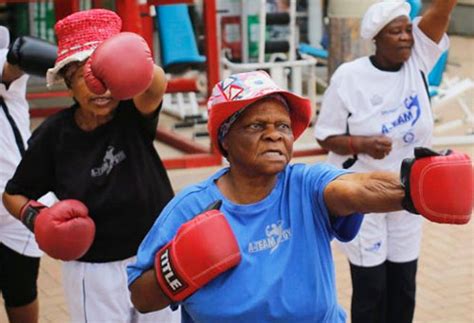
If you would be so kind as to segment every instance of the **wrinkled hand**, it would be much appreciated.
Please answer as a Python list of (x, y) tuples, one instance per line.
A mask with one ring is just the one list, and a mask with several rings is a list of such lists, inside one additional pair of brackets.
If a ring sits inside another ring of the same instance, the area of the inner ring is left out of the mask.
[(369, 136), (367, 137), (358, 137), (362, 139), (359, 145), (359, 152), (364, 153), (370, 156), (375, 159), (382, 159), (386, 157), (390, 153), (392, 149), (392, 142), (391, 138), (384, 136)]

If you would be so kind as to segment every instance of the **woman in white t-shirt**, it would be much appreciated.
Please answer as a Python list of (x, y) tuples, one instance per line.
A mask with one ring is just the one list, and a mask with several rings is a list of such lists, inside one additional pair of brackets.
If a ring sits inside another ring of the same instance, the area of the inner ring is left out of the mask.
[[(409, 17), (410, 5), (403, 1), (380, 1), (372, 5), (365, 14), (361, 26), (361, 36), (366, 39), (372, 39), (376, 48), (375, 55), (368, 57), (363, 57), (341, 65), (335, 72), (325, 93), (320, 113), (315, 128), (314, 135), (321, 146), (329, 151), (328, 161), (333, 164), (357, 172), (380, 170), (398, 171), (403, 158), (413, 157), (414, 146), (431, 146), (433, 121), (425, 77), (450, 44), (445, 32), (448, 25), (450, 14), (457, 0), (435, 0), (425, 14), (411, 22)], [(417, 261), (419, 255), (422, 226), (422, 218), (404, 211), (388, 213), (384, 216), (367, 214), (359, 233), (353, 241), (341, 245), (350, 262), (353, 291), (351, 309), (352, 322), (411, 322), (414, 316)]]

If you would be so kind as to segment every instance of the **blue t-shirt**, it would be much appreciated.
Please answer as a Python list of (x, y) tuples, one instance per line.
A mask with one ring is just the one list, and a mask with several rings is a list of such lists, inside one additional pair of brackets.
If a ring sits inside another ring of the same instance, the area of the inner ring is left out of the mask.
[(182, 320), (186, 322), (260, 322), (299, 322), (345, 322), (346, 315), (337, 302), (334, 267), (330, 245), (331, 238), (335, 237), (343, 241), (351, 240), (357, 233), (363, 217), (358, 214), (330, 219), (323, 197), (323, 191), (327, 184), (346, 172), (326, 164), (304, 165), (289, 165), (278, 176), (278, 180), (274, 188), (266, 198), (254, 204), (239, 205), (231, 202), (222, 195), (214, 182), (229, 170), (222, 169), (205, 181), (184, 190), (173, 199), (163, 211), (139, 248), (136, 262), (128, 267), (129, 285), (144, 272), (153, 267), (155, 253), (173, 238), (180, 226), (201, 212), (214, 201), (221, 199), (223, 203), (220, 209), (228, 221), (238, 241), (242, 258), (240, 264), (215, 278), (181, 303), (186, 312)]

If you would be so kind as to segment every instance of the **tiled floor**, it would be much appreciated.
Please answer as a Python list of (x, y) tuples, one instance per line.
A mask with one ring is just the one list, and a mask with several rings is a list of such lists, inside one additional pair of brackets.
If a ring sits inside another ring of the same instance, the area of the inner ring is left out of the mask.
[[(474, 322), (474, 279), (473, 275), (474, 263), (474, 220), (467, 225), (461, 226), (438, 225), (425, 221), (421, 254), (419, 264), (417, 299), (417, 305), (415, 315), (415, 322), (430, 322), (463, 323)], [(61, 280), (61, 263), (46, 256), (42, 260), (39, 281), (40, 323), (54, 322), (63, 323), (68, 321), (68, 313), (64, 301)], [(474, 38), (452, 37), (452, 46), (447, 73), (452, 76), (457, 75), (474, 79)], [(334, 255), (336, 266), (337, 286), (339, 299), (344, 308), (348, 311), (350, 303), (351, 287), (348, 266), (344, 256), (334, 247)], [(175, 170), (169, 172), (175, 189), (179, 190), (189, 183), (190, 178), (195, 182), (206, 177), (218, 168)], [(474, 147), (463, 146), (458, 148), (474, 156)], [(0, 305), (0, 322), (7, 322), (6, 314)], [(470, 108), (474, 106), (474, 99), (472, 91), (467, 98)], [(299, 161), (309, 162), (322, 158), (310, 157)], [(308, 133), (307, 138), (312, 137)]]

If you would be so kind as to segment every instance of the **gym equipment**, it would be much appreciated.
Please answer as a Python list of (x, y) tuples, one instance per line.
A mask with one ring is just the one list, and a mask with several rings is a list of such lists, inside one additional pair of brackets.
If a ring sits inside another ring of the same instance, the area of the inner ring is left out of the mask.
[[(196, 96), (196, 94), (199, 90), (198, 82), (196, 79), (184, 78), (179, 78), (177, 79), (169, 79), (167, 89), (163, 99), (163, 111), (164, 111), (182, 120), (189, 121), (202, 119), (207, 121), (207, 119), (203, 112), (200, 112)], [(176, 127), (184, 127), (189, 123), (184, 123), (182, 124), (177, 124)], [(194, 123), (188, 125), (192, 126)]]
[(188, 11), (187, 5), (176, 5), (156, 6), (156, 23), (159, 31), (162, 65), (166, 72), (181, 71), (189, 67), (194, 67), (202, 65), (206, 60), (205, 56), (199, 55), (195, 36)]
[[(229, 74), (254, 70), (261, 69), (267, 70), (277, 84), (283, 88), (289, 89), (299, 95), (303, 95), (303, 85), (307, 85), (306, 94), (310, 99), (315, 109), (316, 101), (316, 88), (315, 69), (317, 61), (314, 58), (307, 56), (302, 59), (297, 58), (296, 47), (295, 43), (297, 35), (296, 14), (296, 0), (290, 0), (288, 12), (280, 13), (266, 13), (266, 0), (258, 0), (258, 26), (252, 30), (258, 31), (258, 61), (253, 63), (249, 62), (248, 15), (248, 7), (250, 0), (242, 0), (241, 24), (242, 32), (242, 63), (231, 62), (225, 55), (221, 60)], [(269, 42), (265, 40), (266, 29), (268, 24), (273, 25), (288, 25), (289, 31), (289, 35), (287, 40)], [(266, 60), (268, 52), (272, 52), (268, 60)], [(252, 5), (255, 6), (256, 2), (252, 0)]]

